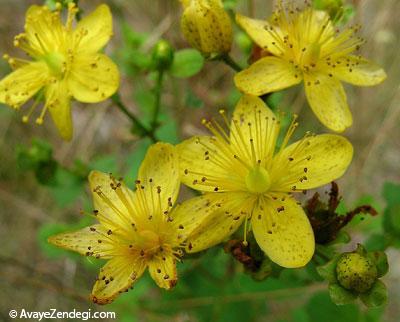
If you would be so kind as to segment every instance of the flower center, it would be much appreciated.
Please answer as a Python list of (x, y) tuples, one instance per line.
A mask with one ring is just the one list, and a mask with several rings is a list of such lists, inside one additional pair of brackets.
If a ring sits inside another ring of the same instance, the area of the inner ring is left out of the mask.
[(303, 48), (302, 51), (299, 62), (301, 66), (314, 67), (317, 63), (318, 61), (320, 56), (321, 46), (319, 43), (315, 42), (310, 44), (306, 47)]
[(158, 234), (150, 230), (143, 230), (138, 233), (139, 237), (138, 240), (138, 244), (141, 248), (147, 252), (152, 252), (152, 251), (156, 252), (161, 244), (161, 242)]
[(270, 176), (267, 170), (260, 166), (257, 166), (249, 171), (245, 179), (246, 186), (250, 192), (257, 193), (263, 193), (267, 191), (270, 187), (271, 185), (271, 181)]
[(44, 61), (45, 61), (53, 75), (57, 77), (62, 77), (65, 71), (65, 67), (66, 61), (65, 56), (58, 52), (51, 52), (42, 57)]

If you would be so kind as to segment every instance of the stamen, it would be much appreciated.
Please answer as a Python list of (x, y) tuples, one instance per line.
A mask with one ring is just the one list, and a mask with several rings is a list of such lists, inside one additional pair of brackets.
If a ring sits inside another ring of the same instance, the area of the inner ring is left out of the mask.
[(36, 124), (41, 125), (43, 124), (44, 117), (48, 108), (49, 104), (45, 104), (43, 108), (42, 109), (40, 116), (36, 119)]
[(287, 131), (281, 146), (280, 149), (281, 152), (287, 145), (289, 140), (295, 131), (298, 126), (298, 124), (296, 121), (299, 115), (293, 114), (292, 121)]
[(23, 123), (27, 123), (29, 120), (34, 111), (40, 102), (42, 95), (43, 94), (39, 94), (30, 108), (27, 114), (22, 117), (22, 121)]

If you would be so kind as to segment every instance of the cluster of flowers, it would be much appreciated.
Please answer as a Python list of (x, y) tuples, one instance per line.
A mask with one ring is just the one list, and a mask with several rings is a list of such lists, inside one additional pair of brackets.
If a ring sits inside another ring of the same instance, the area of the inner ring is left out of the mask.
[[(185, 254), (202, 251), (223, 241), (243, 225), (245, 244), (247, 233), (252, 230), (258, 245), (272, 261), (288, 269), (307, 265), (314, 253), (315, 243), (312, 227), (300, 203), (294, 199), (293, 194), (324, 185), (342, 176), (352, 160), (353, 146), (344, 136), (333, 134), (314, 135), (307, 133), (299, 142), (288, 143), (298, 124), (295, 117), (279, 145), (277, 141), (281, 128), (281, 116), (273, 113), (259, 96), (303, 82), (309, 104), (320, 121), (333, 131), (341, 132), (351, 125), (352, 119), (340, 80), (359, 85), (375, 85), (385, 78), (384, 70), (353, 53), (363, 41), (355, 36), (356, 28), (337, 33), (327, 13), (307, 7), (303, 10), (279, 7), (268, 22), (237, 15), (237, 22), (261, 49), (261, 57), (248, 68), (236, 74), (234, 83), (243, 94), (230, 119), (223, 110), (219, 111), (219, 120), (202, 120), (212, 135), (192, 137), (175, 146), (159, 142), (150, 147), (140, 168), (134, 191), (130, 190), (121, 179), (96, 171), (90, 173), (89, 180), (95, 209), (91, 215), (97, 220), (97, 224), (75, 232), (59, 234), (48, 239), (52, 243), (88, 256), (108, 260), (98, 276), (91, 295), (93, 301), (100, 304), (110, 303), (119, 293), (129, 290), (146, 269), (160, 288), (171, 289), (177, 282), (176, 262)], [(47, 6), (31, 6), (26, 13), (25, 32), (15, 37), (15, 44), (31, 57), (32, 61), (5, 56), (14, 71), (0, 81), (0, 101), (17, 109), (35, 95), (35, 101), (23, 120), (28, 121), (36, 106), (44, 100), (44, 107), (36, 122), (40, 124), (48, 109), (62, 137), (68, 141), (72, 136), (70, 99), (91, 103), (103, 101), (115, 93), (119, 86), (119, 73), (115, 64), (105, 55), (99, 52), (112, 36), (112, 18), (108, 5), (102, 5), (72, 27), (77, 7), (71, 2), (65, 25), (61, 20), (61, 6), (52, 11)], [(219, 0), (183, 0), (182, 30), (189, 43), (207, 56), (225, 54), (231, 49), (232, 31), (230, 19)], [(181, 183), (201, 192), (200, 196), (176, 204)]]

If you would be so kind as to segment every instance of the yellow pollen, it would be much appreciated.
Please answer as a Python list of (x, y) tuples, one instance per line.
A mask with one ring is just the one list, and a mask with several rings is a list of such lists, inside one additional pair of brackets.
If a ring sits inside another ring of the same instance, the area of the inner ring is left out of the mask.
[(267, 192), (271, 185), (271, 181), (270, 176), (267, 170), (260, 166), (256, 166), (250, 170), (246, 176), (245, 181), (247, 189), (251, 192), (256, 193), (262, 193)]

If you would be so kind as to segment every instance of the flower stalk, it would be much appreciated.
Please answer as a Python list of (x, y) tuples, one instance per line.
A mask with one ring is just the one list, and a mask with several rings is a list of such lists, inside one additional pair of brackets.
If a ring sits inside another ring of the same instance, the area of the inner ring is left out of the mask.
[(227, 66), (231, 67), (234, 71), (239, 72), (243, 70), (243, 68), (235, 61), (234, 60), (229, 54), (222, 54), (219, 59), (224, 62)]
[(120, 97), (119, 93), (117, 93), (110, 97), (114, 103), (120, 110), (123, 113), (127, 116), (132, 123), (133, 126), (143, 135), (148, 137), (153, 141), (151, 142), (155, 142), (158, 140), (155, 136), (153, 131), (144, 126), (144, 125), (134, 114), (129, 111), (122, 101)]

